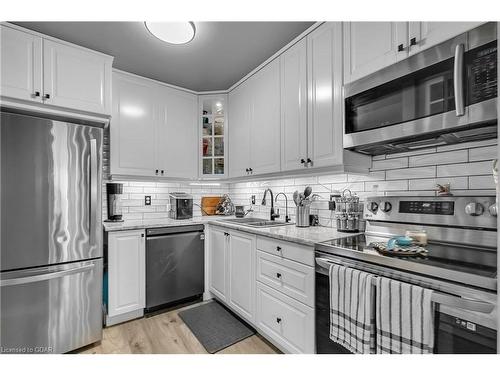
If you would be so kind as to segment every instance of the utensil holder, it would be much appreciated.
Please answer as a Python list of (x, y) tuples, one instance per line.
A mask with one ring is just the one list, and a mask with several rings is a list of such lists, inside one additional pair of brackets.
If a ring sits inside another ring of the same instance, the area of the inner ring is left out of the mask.
[(309, 204), (304, 206), (297, 206), (296, 209), (296, 226), (299, 227), (309, 227), (310, 225), (309, 218), (310, 212), (310, 208)]

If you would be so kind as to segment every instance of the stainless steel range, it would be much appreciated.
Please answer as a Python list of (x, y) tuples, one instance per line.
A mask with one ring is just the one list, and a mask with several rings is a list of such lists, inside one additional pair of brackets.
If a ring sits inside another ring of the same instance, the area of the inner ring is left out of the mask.
[[(497, 212), (494, 196), (471, 197), (467, 196), (452, 196), (448, 197), (375, 197), (366, 199), (363, 216), (367, 220), (366, 233), (316, 244), (316, 298), (317, 320), (317, 353), (344, 352), (328, 339), (329, 312), (328, 269), (331, 263), (347, 266), (435, 290), (433, 299), (436, 307), (436, 353), (487, 353), (496, 351), (497, 246)], [(412, 257), (382, 255), (372, 244), (387, 243), (391, 237), (405, 235), (408, 231), (423, 233), (427, 238), (427, 253)]]

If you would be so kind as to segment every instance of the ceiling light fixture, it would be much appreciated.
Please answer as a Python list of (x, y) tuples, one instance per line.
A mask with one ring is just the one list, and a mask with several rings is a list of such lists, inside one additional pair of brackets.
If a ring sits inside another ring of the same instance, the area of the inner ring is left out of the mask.
[(161, 40), (168, 43), (173, 44), (185, 44), (189, 42), (194, 38), (196, 31), (195, 26), (193, 22), (144, 22), (146, 28), (152, 35)]

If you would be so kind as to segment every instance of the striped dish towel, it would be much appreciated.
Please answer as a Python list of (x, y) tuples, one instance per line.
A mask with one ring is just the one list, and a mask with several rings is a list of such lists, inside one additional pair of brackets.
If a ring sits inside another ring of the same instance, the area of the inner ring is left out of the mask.
[(343, 346), (354, 353), (363, 354), (368, 354), (375, 353), (375, 287), (373, 283), (374, 276), (368, 273), (338, 265), (332, 264), (329, 269), (330, 291), (330, 339), (335, 342)]
[(376, 310), (377, 338), (377, 353), (382, 354), (386, 353), (405, 354), (413, 353), (418, 354), (432, 353), (434, 344), (434, 319), (433, 315), (432, 290), (382, 277), (377, 277), (377, 306)]

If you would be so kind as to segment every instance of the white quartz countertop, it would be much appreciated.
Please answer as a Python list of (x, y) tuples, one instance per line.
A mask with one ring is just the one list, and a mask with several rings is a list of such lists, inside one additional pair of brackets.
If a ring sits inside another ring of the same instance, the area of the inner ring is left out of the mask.
[(231, 222), (226, 222), (222, 221), (210, 221), (209, 224), (235, 230), (237, 230), (281, 240), (288, 241), (308, 246), (314, 246), (316, 243), (334, 239), (347, 237), (358, 234), (356, 233), (345, 233), (339, 232), (334, 228), (320, 226), (302, 227), (297, 227), (293, 224), (280, 226), (263, 228), (251, 227)]
[(257, 227), (251, 227), (233, 222), (228, 222), (225, 220), (234, 218), (234, 216), (204, 216), (191, 219), (183, 220), (178, 220), (166, 218), (160, 219), (136, 220), (128, 220), (119, 223), (103, 222), (104, 230), (108, 232), (139, 229), (182, 226), (200, 224), (207, 224), (224, 227), (229, 229), (236, 230), (281, 240), (288, 241), (308, 246), (312, 246), (316, 243), (338, 238), (344, 238), (357, 234), (355, 233), (343, 233), (339, 232), (334, 228), (320, 226), (300, 228), (295, 226), (294, 224), (263, 228)]
[(140, 229), (144, 229), (164, 227), (171, 227), (191, 225), (201, 224), (205, 224), (211, 221), (218, 220), (234, 219), (236, 216), (204, 216), (196, 218), (179, 220), (167, 218), (155, 219), (133, 220), (126, 220), (123, 222), (103, 222), (103, 227), (106, 232), (117, 231)]

